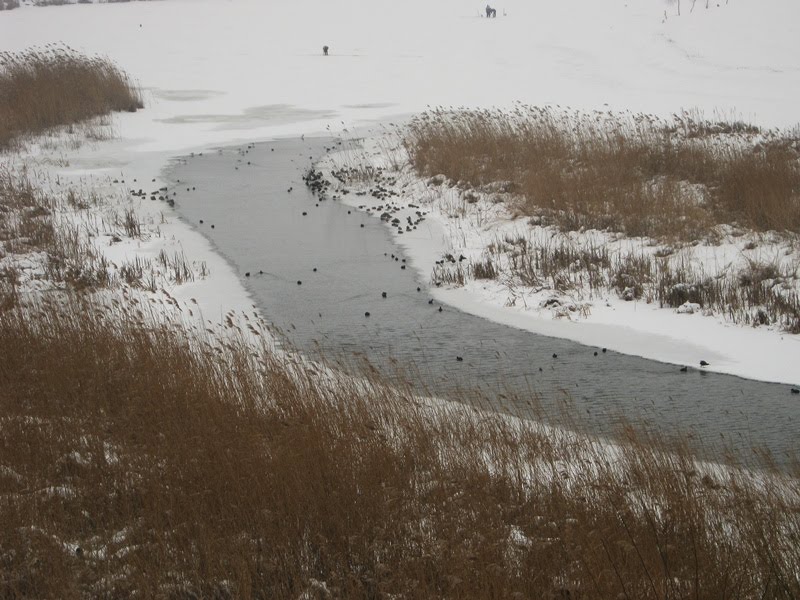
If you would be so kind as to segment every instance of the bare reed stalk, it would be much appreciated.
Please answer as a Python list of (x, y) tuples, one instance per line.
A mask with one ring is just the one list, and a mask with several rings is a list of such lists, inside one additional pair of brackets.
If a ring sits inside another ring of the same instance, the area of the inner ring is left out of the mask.
[[(96, 290), (102, 288), (112, 288), (122, 283), (132, 287), (156, 292), (166, 284), (180, 284), (195, 280), (195, 269), (182, 252), (168, 253), (162, 249), (154, 259), (136, 257), (130, 262), (124, 261), (117, 265), (110, 262), (92, 240), (97, 228), (83, 211), (102, 202), (93, 192), (81, 193), (70, 187), (61, 194), (46, 193), (33, 184), (25, 172), (0, 168), (0, 260), (10, 254), (12, 259), (0, 267), (0, 304), (16, 302), (19, 273), (13, 268), (14, 256), (21, 257), (29, 273), (27, 279), (43, 280), (55, 289), (67, 286), (75, 290)], [(132, 239), (140, 239), (144, 234), (139, 217), (133, 209), (128, 207), (120, 212), (115, 212), (111, 220), (116, 232), (110, 239), (110, 244), (124, 241), (115, 234)], [(198, 273), (202, 278), (209, 274), (204, 263), (198, 266)]]
[(6, 52), (0, 53), (0, 150), (8, 150), (15, 140), (25, 135), (41, 133), (53, 127), (73, 124), (116, 111), (134, 112), (143, 106), (141, 94), (129, 77), (107, 58), (83, 56), (65, 45), (50, 44), (40, 49), (32, 49), (18, 53)]

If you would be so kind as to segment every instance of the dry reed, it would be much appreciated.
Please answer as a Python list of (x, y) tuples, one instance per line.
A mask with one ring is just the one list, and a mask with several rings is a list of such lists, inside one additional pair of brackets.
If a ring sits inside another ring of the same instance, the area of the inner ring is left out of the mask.
[(141, 94), (129, 77), (107, 58), (84, 56), (64, 45), (52, 44), (40, 49), (31, 49), (18, 53), (6, 52), (0, 53), (0, 150), (8, 149), (22, 136), (41, 133), (58, 126), (70, 125), (115, 111), (134, 112), (143, 106)]
[(664, 454), (658, 441), (640, 438), (629, 428), (615, 448), (596, 445), (588, 437), (545, 432), (502, 417), (417, 402), (407, 391), (375, 382), (335, 378), (235, 336), (204, 338), (149, 321), (121, 304), (114, 314), (96, 304), (73, 298), (8, 310), (0, 315), (0, 597), (79, 597), (422, 598), (796, 598), (800, 593), (800, 508), (796, 478), (774, 471), (754, 476), (733, 467), (698, 467), (685, 447)]
[(690, 113), (675, 115), (671, 121), (648, 115), (632, 115), (603, 112), (585, 113), (519, 105), (513, 110), (431, 110), (414, 119), (405, 130), (405, 141), (412, 163), (423, 176), (441, 175), (474, 187), (505, 180), (521, 198), (519, 209), (569, 231), (590, 228), (623, 232), (628, 235), (687, 241), (706, 238), (714, 225), (733, 222), (759, 231), (770, 230), (800, 232), (800, 140), (798, 132), (764, 131), (739, 121), (709, 121)]
[(771, 325), (790, 333), (800, 333), (800, 297), (792, 286), (798, 277), (796, 264), (782, 267), (773, 262), (750, 262), (740, 270), (713, 277), (698, 266), (667, 253), (662, 255), (634, 250), (610, 252), (606, 246), (581, 246), (565, 240), (534, 241), (524, 236), (511, 236), (494, 241), (480, 260), (471, 262), (467, 272), (459, 263), (443, 260), (434, 267), (431, 278), (434, 284), (464, 285), (467, 273), (475, 279), (497, 279), (506, 274), (514, 282), (535, 289), (572, 294), (582, 298), (591, 298), (610, 289), (626, 300), (640, 300), (666, 307), (678, 308), (686, 302), (695, 303), (704, 310), (723, 315), (730, 322), (747, 325)]

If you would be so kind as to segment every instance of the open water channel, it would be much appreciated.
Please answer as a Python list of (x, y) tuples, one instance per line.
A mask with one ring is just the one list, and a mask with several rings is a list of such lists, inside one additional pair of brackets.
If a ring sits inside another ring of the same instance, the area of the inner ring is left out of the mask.
[(624, 418), (670, 435), (680, 432), (702, 441), (708, 456), (715, 459), (723, 446), (748, 452), (753, 447), (769, 449), (780, 464), (798, 453), (800, 402), (786, 387), (693, 369), (686, 373), (671, 365), (526, 332), (482, 319), (429, 301), (427, 276), (420, 277), (410, 264), (403, 270), (402, 252), (393, 244), (390, 231), (379, 219), (331, 200), (320, 201), (303, 185), (302, 174), (334, 142), (322, 138), (289, 140), (223, 149), (174, 161), (167, 174), (180, 216), (203, 233), (240, 274), (263, 316), (285, 333), (292, 345), (312, 356), (322, 355), (346, 369), (359, 370), (365, 359), (392, 378), (403, 371), (431, 393), (444, 397), (463, 390), (477, 390), (476, 403), (525, 417), (557, 414), (567, 406), (586, 429), (602, 435), (612, 433)]

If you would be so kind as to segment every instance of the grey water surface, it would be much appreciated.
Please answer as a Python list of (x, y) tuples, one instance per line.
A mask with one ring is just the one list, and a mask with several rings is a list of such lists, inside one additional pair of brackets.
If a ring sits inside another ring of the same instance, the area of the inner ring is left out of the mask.
[(403, 370), (429, 392), (444, 396), (463, 390), (479, 390), (481, 406), (524, 416), (553, 416), (566, 408), (584, 427), (597, 434), (610, 434), (626, 419), (669, 436), (680, 433), (702, 441), (704, 454), (720, 459), (722, 448), (734, 448), (747, 454), (751, 448), (767, 448), (782, 465), (796, 454), (800, 400), (787, 387), (692, 369), (685, 373), (671, 365), (526, 332), (495, 323), (429, 301), (427, 277), (419, 277), (410, 264), (403, 270), (402, 253), (393, 243), (388, 229), (379, 219), (330, 199), (322, 201), (312, 195), (302, 181), (303, 172), (336, 141), (318, 138), (288, 140), (216, 150), (174, 161), (167, 175), (179, 215), (206, 235), (238, 272), (265, 317), (286, 334), (292, 345), (309, 354), (342, 363), (342, 368), (357, 370), (365, 359), (392, 378)]

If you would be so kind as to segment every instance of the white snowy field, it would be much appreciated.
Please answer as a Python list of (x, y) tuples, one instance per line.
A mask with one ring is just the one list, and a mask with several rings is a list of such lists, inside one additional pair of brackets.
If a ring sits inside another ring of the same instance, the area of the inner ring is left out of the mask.
[[(139, 81), (145, 93), (145, 110), (114, 116), (115, 140), (82, 146), (78, 149), (29, 147), (39, 159), (59, 158), (42, 167), (51, 175), (86, 183), (112, 186), (113, 179), (160, 185), (158, 173), (176, 155), (223, 145), (347, 129), (368, 132), (372, 124), (398, 119), (431, 106), (511, 106), (514, 102), (653, 113), (665, 117), (683, 108), (743, 118), (763, 127), (794, 127), (800, 120), (796, 100), (800, 95), (800, 40), (796, 34), (800, 5), (790, 0), (709, 2), (671, 1), (577, 0), (557, 3), (514, 0), (496, 4), (498, 18), (482, 19), (483, 1), (295, 0), (281, 2), (254, 0), (167, 0), (163, 2), (138, 2), (21, 9), (0, 13), (0, 52), (62, 42), (84, 53), (108, 55)], [(712, 319), (648, 310), (625, 313), (595, 309), (591, 322), (567, 323), (520, 310), (508, 310), (491, 289), (440, 290), (441, 300), (509, 324), (671, 362), (691, 364), (702, 357), (719, 370), (765, 380), (795, 383), (800, 379), (800, 340), (793, 336), (721, 325)], [(191, 262), (207, 264), (210, 276), (170, 291), (180, 299), (197, 298), (206, 315), (225, 315), (229, 309), (245, 310), (250, 303), (241, 282), (203, 237), (147, 202), (133, 202), (133, 208), (160, 233), (147, 241), (104, 246), (114, 261), (140, 255), (156, 256), (164, 244), (181, 248)], [(428, 276), (434, 247), (446, 247), (444, 227), (419, 250), (408, 249), (418, 270)], [(322, 45), (330, 46), (330, 56), (322, 57)]]
[[(518, 101), (530, 104), (558, 104), (590, 110), (603, 107), (668, 115), (683, 107), (740, 114), (763, 126), (798, 124), (797, 98), (800, 93), (800, 41), (795, 31), (800, 9), (792, 0), (723, 0), (707, 8), (701, 0), (690, 14), (690, 0), (682, 0), (679, 18), (676, 1), (579, 0), (552, 2), (509, 0), (496, 4), (499, 16), (491, 21), (479, 17), (485, 4), (476, 0), (345, 0), (337, 2), (318, 0), (268, 1), (171, 0), (39, 8), (26, 7), (5, 13), (0, 20), (0, 49), (14, 50), (61, 41), (85, 52), (107, 54), (133, 75), (147, 91), (147, 111), (119, 119), (118, 132), (132, 151), (163, 150), (172, 152), (214, 144), (322, 129), (327, 126), (420, 111), (427, 105), (502, 106)], [(329, 45), (331, 56), (323, 58), (321, 46)]]

